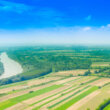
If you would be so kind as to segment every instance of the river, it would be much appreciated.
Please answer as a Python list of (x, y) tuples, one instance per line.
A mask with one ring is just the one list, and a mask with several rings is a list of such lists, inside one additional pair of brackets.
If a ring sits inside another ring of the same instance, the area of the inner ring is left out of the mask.
[(3, 52), (2, 54), (1, 52), (0, 59), (3, 64), (4, 68), (4, 72), (0, 77), (0, 79), (6, 78), (19, 74), (23, 72), (23, 70), (20, 64), (12, 59), (8, 57), (7, 53)]

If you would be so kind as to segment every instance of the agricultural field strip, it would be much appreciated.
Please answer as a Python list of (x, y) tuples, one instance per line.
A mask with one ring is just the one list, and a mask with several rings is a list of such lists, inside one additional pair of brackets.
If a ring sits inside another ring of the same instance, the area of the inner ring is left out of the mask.
[[(106, 80), (106, 78), (101, 78), (99, 77), (99, 80), (97, 80), (91, 83), (92, 85), (95, 85), (95, 86), (103, 86), (104, 84), (108, 83), (108, 81), (107, 82), (103, 81)], [(103, 83), (103, 82), (105, 82), (105, 83)], [(107, 79), (108, 79), (108, 78)], [(101, 82), (102, 82), (102, 83)], [(101, 83), (101, 84), (100, 83)], [(101, 85), (102, 84), (102, 85)]]
[[(78, 77), (77, 79), (79, 79)], [(82, 77), (82, 79), (83, 79), (83, 78)], [(75, 80), (76, 80), (76, 79), (75, 78)]]
[(102, 79), (98, 77), (94, 79), (92, 79), (84, 83), (86, 86), (86, 84), (90, 84), (100, 79)]
[[(37, 86), (42, 86), (43, 85), (50, 84), (50, 83), (54, 85), (58, 85), (56, 83), (60, 81), (58, 80), (53, 80), (55, 81), (50, 81), (42, 84), (41, 82), (41, 85), (34, 85), (32, 86), (33, 88)], [(66, 81), (66, 83), (70, 82), (67, 80), (74, 81), (80, 79), (80, 78), (75, 77), (73, 78), (65, 78), (61, 79), (63, 78), (59, 79), (62, 81)], [(63, 85), (64, 85), (64, 83), (60, 83)]]
[[(79, 69), (75, 70), (70, 70), (64, 71), (60, 71), (54, 74), (54, 76), (56, 75), (59, 76), (57, 75), (62, 76), (70, 76), (68, 75), (78, 76), (80, 73), (80, 75), (84, 75), (84, 73), (89, 69)], [(97, 69), (91, 69), (91, 72), (94, 73), (94, 71)]]
[[(79, 78), (72, 80), (71, 80), (62, 84), (65, 84), (63, 85), (70, 84), (74, 83), (75, 85), (75, 83), (78, 84), (84, 81), (90, 80), (91, 78), (94, 79), (94, 77), (79, 77)], [(77, 82), (77, 80), (78, 80), (78, 81)], [(75, 81), (76, 82), (74, 82), (74, 81)]]
[(15, 93), (4, 96), (0, 98), (1, 102), (6, 100), (20, 96), (28, 93), (31, 91), (34, 91), (45, 88), (46, 87), (52, 86), (53, 84), (54, 83), (46, 85), (45, 85), (34, 88), (32, 88), (28, 90), (22, 91)]
[(0, 109), (3, 110), (16, 104), (23, 101), (38, 95), (40, 95), (50, 91), (54, 90), (63, 86), (64, 85), (53, 85), (48, 87), (32, 92), (33, 93), (28, 93), (14, 98), (10, 99), (7, 100), (0, 103)]
[(42, 88), (50, 86), (54, 84), (54, 82), (51, 84), (45, 85), (38, 87), (33, 88), (26, 91), (26, 90), (18, 92), (18, 93), (9, 94), (9, 95), (2, 97), (0, 99), (2, 101), (8, 100), (10, 98), (18, 97), (18, 96), (28, 93), (30, 91), (34, 91), (38, 89), (42, 89)]
[[(51, 92), (38, 96), (37, 97), (33, 98), (30, 99), (30, 100), (23, 101), (22, 104), (27, 105), (25, 108), (22, 108), (22, 110), (26, 110), (27, 109), (31, 110), (31, 108), (33, 108), (35, 104), (36, 105), (36, 104), (40, 104), (43, 101), (44, 102), (45, 100), (48, 100), (48, 98), (52, 98), (61, 95), (59, 93), (62, 93), (62, 91), (67, 91), (68, 89), (71, 90), (72, 86), (68, 88), (67, 86), (65, 88), (59, 88), (59, 90), (57, 88), (56, 91), (53, 91), (50, 93)], [(18, 107), (18, 104), (17, 105), (14, 105), (14, 107), (10, 108), (11, 110), (13, 110), (16, 109)], [(60, 91), (60, 92), (57, 91)], [(36, 102), (37, 99), (37, 102)], [(14, 108), (14, 109), (11, 109)], [(60, 90), (60, 89), (62, 89)], [(73, 87), (74, 87), (74, 86)], [(66, 89), (66, 90), (65, 90)]]
[[(76, 85), (76, 87), (80, 85), (77, 84), (78, 85), (74, 84), (73, 87), (75, 87)], [(34, 98), (29, 101), (32, 102), (32, 100), (36, 100)], [(77, 81), (78, 83), (81, 79)], [(70, 89), (72, 89), (71, 86)], [(57, 95), (59, 93), (58, 91)], [(64, 92), (63, 90), (62, 92)], [(90, 79), (89, 78), (89, 80), (90, 80)], [(69, 86), (69, 85), (68, 84), (68, 86)], [(80, 87), (81, 87), (82, 86), (80, 86)], [(69, 89), (68, 88), (68, 90), (69, 90)], [(66, 91), (66, 90), (65, 89), (65, 91)], [(53, 95), (52, 94), (52, 96), (53, 96)], [(37, 99), (38, 99), (38, 98), (37, 97)]]
[(11, 84), (0, 86), (0, 89), (8, 88), (16, 86), (20, 86), (19, 85), (21, 86), (28, 83), (26, 82), (28, 81), (24, 81), (22, 82)]
[[(17, 82), (12, 84), (4, 85), (3, 86), (0, 86), (0, 89), (5, 89), (8, 88), (9, 89), (9, 88), (12, 88), (13, 89), (14, 87), (18, 87), (19, 86), (29, 85), (29, 86), (34, 85), (37, 82), (37, 83), (42, 82), (43, 83), (43, 82), (51, 81), (51, 80), (54, 81), (54, 80), (57, 81), (57, 80), (61, 80), (62, 78), (57, 77), (56, 79), (54, 79), (50, 77), (50, 79), (49, 78), (45, 78), (45, 79), (39, 79), (39, 78), (32, 79), (27, 81), (27, 80), (22, 82)], [(63, 78), (63, 79), (65, 79)], [(45, 79), (47, 79), (45, 80)], [(46, 81), (46, 80), (48, 80)]]
[(94, 92), (85, 97), (77, 102), (73, 105), (68, 108), (67, 110), (78, 110), (78, 108), (85, 104), (87, 103), (85, 102), (87, 102), (100, 93), (102, 91), (94, 91)]
[[(25, 92), (21, 92), (19, 91), (19, 93), (16, 93), (16, 91), (12, 92), (13, 93), (13, 95), (7, 95), (7, 96), (5, 96), (3, 98), (1, 97), (0, 100), (4, 101), (6, 99), (7, 100), (8, 98), (12, 98), (20, 95), (19, 94), (22, 95), (23, 93), (25, 94), (27, 92), (24, 90)], [(77, 78), (73, 80), (70, 80), (70, 81), (66, 82), (67, 84), (68, 82), (72, 82), (73, 81), (74, 82), (76, 80), (80, 79), (80, 78)], [(38, 88), (35, 88), (35, 89), (38, 89)], [(32, 89), (30, 89), (31, 91)], [(14, 93), (16, 93), (15, 95)], [(83, 78), (82, 78), (83, 79)], [(34, 86), (35, 87), (35, 86)], [(18, 92), (18, 91), (17, 91)], [(29, 91), (28, 92), (29, 92)]]
[(106, 78), (104, 78), (103, 81), (98, 82), (100, 83), (96, 83), (96, 86), (104, 86), (105, 84), (109, 84), (110, 83), (110, 79)]
[[(32, 102), (33, 100), (35, 100), (35, 98), (30, 99), (28, 102)], [(75, 85), (73, 85), (73, 87), (75, 86), (80, 86), (75, 84)], [(74, 89), (70, 87), (70, 89)], [(59, 93), (61, 93), (61, 92), (58, 92), (57, 94)], [(24, 102), (27, 102), (27, 101), (24, 101)], [(69, 90), (68, 88), (67, 90)], [(62, 91), (63, 93), (64, 91)], [(52, 96), (54, 96), (53, 94)], [(38, 97), (36, 99), (38, 99)], [(79, 79), (78, 82), (79, 82)], [(45, 95), (43, 96), (44, 97)], [(46, 97), (47, 97), (47, 94)], [(90, 80), (90, 79), (89, 79)], [(66, 91), (66, 90), (65, 91)], [(50, 94), (50, 93), (49, 93)], [(44, 100), (44, 99), (43, 99)]]
[[(82, 102), (80, 99), (74, 106), (73, 104), (74, 108), (73, 106), (74, 109), (77, 108), (77, 110), (84, 110), (88, 108), (92, 109), (96, 109), (99, 104), (100, 104), (102, 100), (106, 99), (107, 95), (106, 92), (109, 90), (110, 86), (107, 81), (105, 84), (101, 86), (100, 84), (101, 88), (100, 89), (100, 94), (99, 92), (98, 94), (99, 90), (97, 91), (95, 91), (94, 95), (90, 94), (91, 95), (92, 95), (91, 97), (87, 99), (88, 98), (85, 98), (90, 96), (86, 96), (83, 100), (82, 98)], [(101, 83), (105, 82), (105, 78), (100, 78), (103, 79), (99, 81), (103, 82)], [(108, 82), (108, 78), (106, 78), (107, 80)], [(95, 108), (92, 107), (93, 105), (94, 107)], [(92, 100), (88, 100), (89, 99), (90, 99)], [(105, 95), (106, 93), (106, 97)], [(95, 94), (95, 98), (94, 96)], [(90, 98), (92, 97), (92, 99)], [(84, 99), (85, 101), (83, 101)], [(86, 103), (84, 102), (86, 101)]]
[(71, 80), (67, 82), (63, 83), (64, 85), (68, 83), (74, 82), (74, 81), (82, 79), (83, 78), (79, 77), (78, 78)]
[[(36, 104), (34, 104), (34, 106), (30, 107), (31, 109), (30, 110), (33, 108), (37, 107), (37, 108), (39, 108), (53, 101), (55, 101), (56, 99), (59, 99), (60, 97), (64, 96), (72, 92), (73, 92), (79, 88), (78, 86), (77, 87), (74, 87), (70, 89), (66, 89), (66, 90), (57, 93), (49, 97), (45, 98), (37, 102)], [(62, 92), (63, 92), (63, 93)], [(62, 93), (62, 94), (61, 94)], [(33, 105), (33, 104), (32, 105)]]
[(77, 79), (79, 79), (78, 77)]
[[(32, 106), (40, 102), (52, 97), (59, 94), (68, 90), (69, 90), (73, 89), (71, 88), (75, 86), (64, 86), (64, 87), (54, 90), (39, 96), (37, 96), (28, 100), (22, 102), (28, 104), (31, 106)], [(37, 98), (37, 103), (36, 101)], [(30, 101), (31, 101), (31, 102), (30, 103)]]
[(18, 103), (15, 109), (15, 106), (10, 107), (5, 109), (6, 110), (22, 110), (22, 108), (26, 108), (24, 107), (28, 106), (22, 103)]
[(102, 90), (105, 91), (110, 94), (110, 83), (106, 83), (106, 84), (101, 87), (103, 87)]
[[(16, 97), (20, 95), (22, 95), (29, 92), (30, 91), (34, 90), (33, 89), (29, 89), (29, 90), (22, 92), (24, 91), (17, 93), (11, 94), (0, 98), (1, 101), (4, 101), (10, 98), (12, 98)], [(36, 89), (40, 89), (41, 87), (40, 88), (38, 87), (34, 88)], [(46, 87), (45, 85), (44, 87)], [(49, 86), (49, 85), (48, 84), (48, 86)]]
[[(88, 84), (93, 85), (92, 83), (96, 81), (98, 81), (102, 78), (96, 77), (88, 77), (90, 78), (86, 77), (83, 77), (82, 79), (75, 82), (74, 84), (75, 84), (79, 85), (77, 84), (82, 85), (90, 85)], [(83, 78), (84, 78), (84, 79), (83, 80)]]
[(99, 80), (99, 78), (93, 77), (88, 77), (90, 78), (86, 77), (82, 77), (84, 78), (80, 80), (79, 81), (74, 83), (75, 84), (81, 84), (79, 85), (83, 84), (81, 85), (86, 85), (91, 83), (97, 80)]
[[(81, 88), (84, 88), (84, 87), (80, 86), (80, 88), (79, 87), (73, 90), (73, 91), (68, 91), (66, 94), (52, 100), (50, 100), (50, 101), (48, 100), (48, 102), (45, 103), (46, 105), (44, 106), (44, 103), (42, 103), (42, 105), (40, 107), (42, 107), (43, 106), (43, 109), (44, 109), (44, 107), (46, 108), (45, 106), (47, 106), (47, 107), (53, 104), (54, 104), (60, 100), (64, 99), (66, 97), (70, 96), (71, 94), (75, 93), (77, 90), (80, 90)], [(39, 108), (38, 106), (37, 108)], [(38, 104), (39, 105), (39, 104)]]
[(0, 93), (5, 93), (9, 94), (10, 92), (14, 90), (15, 91), (21, 90), (22, 89), (26, 87), (23, 85), (20, 86), (20, 85), (17, 86), (11, 87), (7, 88), (9, 87), (1, 89), (0, 88)]
[[(89, 85), (90, 82), (92, 82), (96, 80), (96, 77), (95, 80), (93, 79), (89, 81), (86, 81), (87, 83), (86, 83), (86, 86)], [(84, 83), (83, 85), (85, 85)], [(97, 80), (98, 80), (98, 79)], [(89, 83), (88, 82), (89, 82)]]
[[(53, 110), (65, 110), (74, 104), (88, 95), (97, 90), (98, 90), (98, 87), (94, 86), (95, 87), (90, 88), (84, 92), (77, 96), (65, 103)], [(66, 99), (65, 98), (65, 100), (66, 100)]]
[[(54, 82), (61, 80), (61, 79), (57, 80), (50, 80), (46, 82), (44, 82), (45, 80), (42, 82), (41, 80), (39, 84), (33, 83), (30, 84), (28, 83), (25, 85), (12, 87), (10, 88), (11, 87), (7, 88), (4, 88), (0, 90), (0, 93), (4, 93), (4, 91), (7, 93), (11, 93), (14, 89), (16, 93), (17, 92), (18, 92), (22, 90), (30, 89), (31, 88), (40, 86), (46, 84), (44, 85)], [(28, 86), (28, 87), (27, 88), (24, 86)], [(27, 85), (31, 85), (29, 86)], [(32, 82), (32, 81), (31, 80), (31, 82)], [(16, 84), (15, 83), (15, 85), (16, 85)], [(32, 86), (32, 84), (33, 84), (33, 85)], [(36, 85), (35, 86), (35, 84), (36, 84)]]
[[(84, 101), (83, 102), (80, 102), (81, 100), (79, 101), (80, 103), (79, 105), (82, 103), (84, 104), (81, 107), (79, 106), (78, 110), (84, 110), (88, 108), (90, 108), (92, 110), (92, 109), (96, 109), (98, 105), (100, 105), (100, 103), (102, 103), (102, 101), (109, 97), (108, 96), (109, 95), (108, 92), (110, 88), (110, 83), (108, 83), (108, 78), (106, 78), (107, 79), (107, 82), (105, 81), (105, 78), (102, 78), (104, 80), (100, 81), (99, 83), (101, 82), (102, 83), (102, 85), (100, 85), (101, 88), (100, 88), (100, 93), (96, 95), (98, 95), (92, 98), (91, 100), (88, 101), (88, 103), (86, 99), (86, 103), (83, 103)], [(74, 106), (75, 109), (77, 106), (76, 107)], [(98, 92), (97, 90), (96, 92)], [(93, 105), (91, 106), (91, 105)], [(98, 86), (99, 86), (99, 85)], [(86, 97), (85, 97), (86, 98)], [(91, 97), (90, 97), (91, 98)]]
[[(0, 87), (1, 90), (4, 89), (8, 88), (9, 89), (10, 88), (11, 90), (14, 89), (14, 86), (16, 88), (17, 87), (18, 88), (20, 86), (21, 87), (25, 85), (31, 85), (31, 83), (38, 81), (37, 82), (42, 82), (43, 84), (42, 79), (38, 79), (38, 78), (37, 79), (32, 79), (28, 81), (18, 82), (13, 84), (4, 85)], [(46, 82), (45, 80), (44, 82)], [(60, 79), (59, 79), (60, 80)], [(35, 83), (34, 83), (35, 84)], [(32, 85), (33, 85), (33, 84)]]
[(87, 86), (83, 86), (77, 89), (73, 92), (68, 94), (65, 96), (64, 96), (57, 100), (48, 105), (48, 109), (52, 109), (53, 110), (54, 106), (56, 108), (58, 106), (63, 103), (65, 103), (65, 101), (69, 100), (73, 97), (75, 97), (75, 96), (80, 94), (80, 93), (89, 89), (90, 88), (92, 87), (89, 85)]
[(60, 78), (56, 77), (58, 78), (48, 77), (50, 78), (45, 78), (37, 80), (31, 81), (27, 84), (27, 85), (31, 87), (36, 86), (42, 84), (54, 82), (59, 81), (67, 78)]
[(110, 85), (106, 85), (108, 86), (105, 86), (101, 88), (100, 89), (101, 93), (100, 93), (96, 96), (94, 97), (85, 104), (84, 104), (79, 108), (77, 109), (80, 110), (87, 110), (85, 109), (90, 108), (90, 110), (96, 110), (97, 107), (106, 99), (110, 98), (110, 96), (108, 92), (106, 92), (110, 89)]
[[(69, 82), (71, 82), (70, 80)], [(79, 79), (80, 79), (80, 78), (79, 77)], [(72, 81), (73, 81), (73, 80), (72, 79)]]
[(48, 101), (40, 106), (39, 105), (39, 109), (41, 106), (41, 110), (42, 109), (48, 108), (47, 107), (52, 105), (53, 104), (54, 104), (60, 100), (64, 99), (64, 98), (69, 96), (74, 93), (76, 92), (74, 91), (76, 91), (80, 88), (78, 87), (76, 88), (71, 91), (69, 91), (62, 96), (61, 94), (59, 97), (58, 97), (52, 100)]
[(14, 92), (18, 92), (24, 90), (24, 91), (32, 88), (38, 87), (43, 85), (43, 86), (51, 83), (55, 84), (53, 83), (59, 80), (53, 80), (51, 81), (47, 81), (49, 82), (42, 83), (35, 85), (35, 82), (34, 85), (31, 86), (27, 88), (18, 90)]
[[(22, 102), (25, 102), (25, 103), (28, 102), (28, 103), (31, 102), (32, 104), (33, 100), (35, 100), (35, 99), (37, 97), (38, 98), (38, 96), (35, 97), (35, 98), (32, 98)], [(42, 96), (43, 97), (45, 96), (45, 94)], [(76, 80), (76, 78), (72, 80)], [(77, 78), (78, 80), (79, 78)], [(47, 97), (48, 94), (46, 96)], [(31, 99), (33, 99), (32, 101)], [(53, 91), (52, 92), (53, 93)], [(60, 88), (61, 89), (61, 88)], [(56, 90), (57, 91), (57, 90)], [(50, 94), (49, 94), (50, 95)], [(29, 100), (29, 101), (28, 101)]]
[(70, 78), (63, 79), (55, 82), (54, 84), (63, 84), (67, 83), (71, 81), (74, 81), (81, 78), (79, 77), (68, 77)]

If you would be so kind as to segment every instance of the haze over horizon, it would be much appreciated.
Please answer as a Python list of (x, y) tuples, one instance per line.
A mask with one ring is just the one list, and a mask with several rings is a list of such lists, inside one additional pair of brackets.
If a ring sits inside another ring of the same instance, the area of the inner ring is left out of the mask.
[(110, 12), (109, 14), (110, 6), (110, 1), (104, 0), (88, 0), (90, 1), (84, 0), (57, 0), (53, 1), (49, 0), (45, 1), (46, 0), (36, 0), (38, 1), (32, 0), (1, 0), (0, 3), (0, 45), (8, 45), (12, 44), (13, 45), (18, 44), (16, 45), (23, 44), (80, 44), (97, 45), (109, 45), (110, 43)]

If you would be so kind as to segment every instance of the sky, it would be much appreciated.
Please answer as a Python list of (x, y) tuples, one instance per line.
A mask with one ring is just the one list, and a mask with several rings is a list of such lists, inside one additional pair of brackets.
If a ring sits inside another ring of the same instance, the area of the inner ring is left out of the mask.
[(0, 43), (1, 45), (12, 44), (101, 44), (110, 44), (110, 1), (108, 0), (0, 0)]

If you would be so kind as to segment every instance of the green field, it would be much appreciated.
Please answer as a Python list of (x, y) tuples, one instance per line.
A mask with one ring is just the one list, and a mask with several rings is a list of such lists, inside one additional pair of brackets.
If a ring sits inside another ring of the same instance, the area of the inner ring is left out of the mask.
[(110, 104), (103, 109), (105, 110), (110, 110)]
[[(59, 80), (52, 81), (53, 75), (57, 74), (58, 73), (53, 73), (49, 75), (42, 79), (37, 80), (39, 79), (31, 80), (27, 81), (28, 86), (29, 86), (28, 88), (23, 90), (23, 87), (21, 90), (20, 88), (14, 91), (13, 90), (12, 88), (17, 88), (17, 86), (21, 83), (17, 83), (10, 86), (3, 86), (5, 87), (0, 89), (4, 91), (9, 89), (5, 95), (5, 96), (0, 97), (0, 99), (3, 99), (6, 95), (11, 96), (11, 97), (0, 102), (0, 110), (10, 109), (15, 110), (13, 109), (18, 109), (18, 105), (16, 104), (22, 104), (20, 105), (19, 106), (19, 110), (28, 110), (26, 109), (35, 110), (42, 110), (45, 108), (51, 110), (65, 110), (76, 103), (82, 99), (95, 91), (101, 91), (107, 86), (108, 88), (109, 86), (108, 82), (103, 84), (106, 86), (101, 86), (99, 86), (103, 88), (99, 88), (97, 85), (96, 87), (94, 82), (100, 83), (99, 82), (99, 80), (102, 80), (102, 82), (109, 79), (105, 78), (104, 79), (100, 77), (101, 78), (94, 76), (80, 76), (63, 78), (63, 80), (61, 76), (57, 76), (53, 78), (58, 78)], [(21, 95), (20, 96), (12, 97), (12, 94), (18, 94), (21, 92), (25, 91), (28, 90), (28, 92)], [(49, 79), (51, 82), (42, 84), (43, 79), (45, 81)], [(35, 86), (35, 83), (33, 82), (38, 82), (41, 80), (41, 84)], [(44, 85), (44, 88), (36, 90), (38, 89), (36, 88), (43, 87)], [(36, 100), (35, 101), (35, 97), (41, 97)], [(24, 84), (22, 81), (21, 85)], [(96, 109), (98, 106), (97, 104)], [(52, 84), (51, 85), (51, 86), (48, 85)], [(45, 87), (46, 86), (48, 86), (49, 87)], [(32, 84), (34, 85), (29, 85)], [(32, 90), (35, 89), (34, 91)], [(32, 103), (31, 101), (32, 99)], [(27, 102), (28, 100), (28, 104)], [(45, 95), (46, 94), (48, 95)]]

